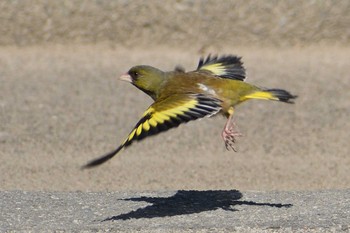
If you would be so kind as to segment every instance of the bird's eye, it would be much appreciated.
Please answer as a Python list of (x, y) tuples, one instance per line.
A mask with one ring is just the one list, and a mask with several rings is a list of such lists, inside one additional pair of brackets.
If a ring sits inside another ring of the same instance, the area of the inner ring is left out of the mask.
[(136, 80), (138, 77), (139, 73), (136, 71), (129, 71), (129, 75), (131, 76), (133, 80)]

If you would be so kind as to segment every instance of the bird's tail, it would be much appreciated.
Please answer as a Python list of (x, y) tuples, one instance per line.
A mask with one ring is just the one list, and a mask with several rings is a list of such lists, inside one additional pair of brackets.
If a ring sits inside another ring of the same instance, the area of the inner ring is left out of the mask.
[(293, 95), (287, 91), (282, 89), (266, 89), (264, 90), (260, 90), (244, 96), (242, 100), (253, 99), (254, 99), (274, 100), (289, 103), (294, 103), (293, 100), (294, 99), (298, 97), (295, 95)]

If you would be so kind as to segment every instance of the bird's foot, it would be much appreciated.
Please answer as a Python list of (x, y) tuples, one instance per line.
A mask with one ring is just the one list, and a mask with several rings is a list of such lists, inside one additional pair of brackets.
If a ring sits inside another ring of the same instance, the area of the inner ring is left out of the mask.
[(235, 141), (236, 143), (236, 138), (239, 137), (243, 136), (239, 131), (235, 130), (234, 124), (230, 124), (229, 127), (225, 127), (225, 128), (222, 133), (222, 137), (225, 143), (225, 146), (227, 150), (233, 149), (232, 150), (236, 152), (237, 152), (237, 150), (234, 146)]

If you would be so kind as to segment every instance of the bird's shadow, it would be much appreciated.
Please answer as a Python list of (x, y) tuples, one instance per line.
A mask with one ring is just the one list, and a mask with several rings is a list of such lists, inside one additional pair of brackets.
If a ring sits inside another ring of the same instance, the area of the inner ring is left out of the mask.
[(185, 215), (220, 209), (228, 211), (238, 211), (233, 207), (237, 205), (260, 206), (266, 206), (280, 208), (284, 207), (287, 208), (292, 206), (292, 204), (270, 203), (259, 203), (252, 201), (239, 201), (243, 196), (241, 192), (237, 190), (219, 190), (197, 191), (191, 191), (181, 190), (176, 192), (173, 196), (167, 197), (141, 197), (121, 199), (127, 201), (134, 201), (151, 203), (151, 205), (119, 215), (110, 217), (102, 221), (120, 220), (135, 219), (146, 218), (165, 217), (181, 215)]

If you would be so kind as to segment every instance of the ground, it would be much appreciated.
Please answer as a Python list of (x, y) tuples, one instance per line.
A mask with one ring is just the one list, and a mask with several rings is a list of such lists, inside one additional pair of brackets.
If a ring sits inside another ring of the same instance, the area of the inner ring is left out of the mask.
[(118, 46), (107, 44), (73, 45), (48, 45), (19, 47), (5, 46), (0, 48), (0, 149), (1, 190), (99, 191), (192, 189), (201, 190), (223, 189), (254, 190), (299, 190), (342, 189), (350, 186), (348, 171), (350, 165), (349, 146), (350, 81), (349, 72), (350, 48), (346, 46), (318, 46), (275, 48), (243, 47), (224, 47), (206, 53), (235, 54), (242, 56), (248, 75), (247, 81), (265, 87), (286, 89), (299, 96), (294, 105), (264, 101), (250, 101), (236, 108), (236, 123), (244, 136), (237, 141), (238, 152), (226, 151), (220, 133), (226, 120), (221, 116), (188, 123), (162, 134), (134, 144), (106, 164), (91, 170), (79, 170), (86, 162), (111, 150), (122, 142), (152, 100), (128, 83), (119, 81), (118, 77), (132, 66), (139, 64), (150, 64), (166, 71), (180, 64), (188, 70), (194, 69), (202, 52), (194, 48), (186, 50), (163, 46), (145, 48)]

